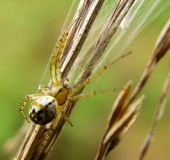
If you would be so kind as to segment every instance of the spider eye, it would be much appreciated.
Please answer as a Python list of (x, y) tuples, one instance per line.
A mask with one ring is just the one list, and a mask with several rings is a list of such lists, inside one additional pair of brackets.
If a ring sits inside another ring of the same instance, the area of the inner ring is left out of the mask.
[(50, 122), (55, 118), (56, 114), (56, 102), (54, 98), (50, 96), (46, 97), (43, 97), (42, 99), (42, 97), (36, 100), (34, 100), (30, 107), (29, 115), (31, 120), (35, 123), (37, 124), (44, 125)]
[(64, 88), (68, 88), (68, 84), (66, 83), (64, 83), (63, 86)]

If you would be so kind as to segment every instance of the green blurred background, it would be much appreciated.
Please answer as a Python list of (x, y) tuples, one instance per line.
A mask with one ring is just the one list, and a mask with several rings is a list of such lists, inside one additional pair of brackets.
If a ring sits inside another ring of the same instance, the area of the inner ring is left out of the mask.
[[(48, 62), (55, 42), (60, 33), (62, 27), (66, 16), (72, 1), (71, 0), (31, 1), (9, 1), (1, 0), (0, 3), (0, 88), (0, 109), (0, 160), (10, 159), (11, 155), (6, 154), (3, 147), (6, 141), (10, 138), (14, 136), (22, 125), (24, 120), (19, 111), (20, 103), (24, 97), (28, 94), (36, 92), (36, 85), (38, 85), (41, 79)], [(80, 101), (70, 118), (73, 122), (74, 126), (72, 129), (69, 125), (66, 125), (60, 138), (49, 158), (49, 159), (70, 160), (80, 160), (94, 159), (107, 123), (107, 119), (112, 105), (117, 93), (109, 94), (94, 96)], [(156, 19), (140, 32), (140, 34), (132, 41), (127, 50), (132, 50), (133, 54), (128, 57), (117, 64), (88, 86), (85, 91), (99, 90), (107, 88), (121, 88), (128, 80), (132, 79), (135, 85), (138, 81), (141, 75), (147, 61), (153, 49), (156, 40), (169, 15), (167, 7)], [(139, 153), (140, 148), (150, 125), (155, 108), (158, 103), (163, 84), (168, 74), (170, 67), (170, 55), (166, 55), (160, 62), (143, 90), (146, 97), (139, 114), (138, 119), (119, 145), (106, 159), (131, 160), (136, 159)], [(170, 133), (170, 107), (170, 101), (168, 100), (164, 115), (160, 122), (157, 125), (153, 143), (147, 155), (146, 159), (156, 159), (163, 160), (169, 158), (170, 141), (169, 137)], [(43, 80), (43, 84), (48, 82), (50, 76), (46, 76)], [(118, 47), (121, 47), (121, 42)], [(71, 18), (73, 13), (70, 14)]]

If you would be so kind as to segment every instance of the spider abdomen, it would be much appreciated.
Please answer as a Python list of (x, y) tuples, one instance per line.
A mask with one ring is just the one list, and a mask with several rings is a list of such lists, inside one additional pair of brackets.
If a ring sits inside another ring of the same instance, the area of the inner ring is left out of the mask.
[(30, 118), (33, 122), (37, 124), (44, 125), (50, 122), (54, 119), (56, 115), (56, 111), (57, 103), (55, 98), (51, 96), (42, 96), (42, 97), (35, 100), (34, 100), (30, 106), (29, 114)]

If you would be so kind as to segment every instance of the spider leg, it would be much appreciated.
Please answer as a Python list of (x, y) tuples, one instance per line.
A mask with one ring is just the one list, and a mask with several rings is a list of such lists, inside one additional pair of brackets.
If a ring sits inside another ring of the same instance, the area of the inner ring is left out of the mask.
[(53, 86), (56, 86), (62, 83), (61, 76), (61, 71), (60, 73), (61, 66), (61, 62), (60, 58), (62, 53), (63, 53), (67, 40), (67, 39), (70, 29), (67, 28), (57, 42), (55, 46), (51, 60), (50, 67), (51, 78), (52, 80)]
[(51, 77), (53, 85), (53, 86), (57, 86), (64, 83), (61, 77), (61, 59), (60, 61), (61, 55), (64, 51), (65, 47), (67, 43), (67, 41), (69, 34), (70, 31), (73, 26), (77, 24), (76, 23), (78, 19), (76, 19), (71, 25), (67, 27), (63, 34), (61, 35), (59, 39), (55, 45), (55, 47), (53, 51), (53, 54), (51, 58), (50, 69)]
[(44, 96), (44, 94), (30, 94), (32, 95), (27, 95), (24, 99), (22, 104), (20, 108), (20, 111), (23, 116), (27, 121), (29, 124), (30, 122), (27, 117), (25, 113), (24, 114), (24, 109), (28, 101), (31, 100), (36, 99), (40, 97)]
[(39, 85), (38, 88), (39, 91), (43, 93), (50, 93), (51, 91), (52, 90), (48, 87), (50, 86), (43, 85)]
[(96, 72), (89, 77), (84, 81), (75, 87), (75, 88), (70, 95), (70, 97), (72, 97), (78, 93), (80, 91), (88, 84), (94, 79), (99, 76), (106, 70), (110, 67), (116, 62), (123, 58), (131, 53), (132, 52), (129, 52), (123, 55), (118, 57), (111, 62), (107, 64), (101, 68)]
[(114, 92), (118, 90), (116, 89), (109, 89), (111, 90), (106, 90), (96, 91), (86, 92), (88, 93), (83, 93), (76, 95), (72, 97), (68, 97), (68, 100), (73, 102), (78, 100), (82, 98), (84, 98), (98, 94), (102, 94), (108, 92)]
[(73, 124), (72, 123), (69, 119), (65, 114), (65, 110), (64, 110), (63, 106), (58, 106), (57, 110), (61, 115), (67, 122), (69, 124), (70, 124), (71, 127), (73, 127)]

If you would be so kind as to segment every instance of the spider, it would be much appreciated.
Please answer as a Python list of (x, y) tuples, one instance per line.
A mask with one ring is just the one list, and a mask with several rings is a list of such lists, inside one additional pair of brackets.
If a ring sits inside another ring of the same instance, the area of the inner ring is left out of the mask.
[(65, 114), (63, 105), (64, 106), (65, 105), (67, 100), (68, 101), (73, 102), (81, 98), (109, 91), (113, 91), (113, 89), (111, 90), (99, 91), (90, 92), (85, 94), (78, 94), (78, 92), (84, 88), (90, 81), (98, 76), (103, 73), (106, 69), (112, 65), (118, 60), (130, 53), (130, 52), (124, 55), (119, 57), (106, 65), (93, 74), (88, 78), (73, 89), (73, 87), (68, 87), (68, 84), (65, 82), (69, 79), (66, 78), (62, 79), (61, 76), (60, 68), (61, 64), (60, 58), (64, 50), (65, 44), (66, 46), (67, 38), (69, 33), (69, 29), (66, 29), (56, 44), (56, 47), (54, 52), (51, 58), (50, 67), (51, 81), (52, 85), (48, 86), (40, 85), (38, 86), (39, 94), (33, 94), (27, 95), (24, 99), (22, 104), (20, 108), (20, 111), (24, 118), (30, 123), (30, 122), (25, 113), (24, 114), (24, 109), (26, 105), (29, 100), (33, 100), (31, 104), (30, 105), (29, 116), (32, 121), (36, 124), (43, 125), (45, 125), (53, 121), (53, 120), (57, 115), (57, 113), (60, 113), (63, 118), (72, 126), (73, 126), (71, 122)]

